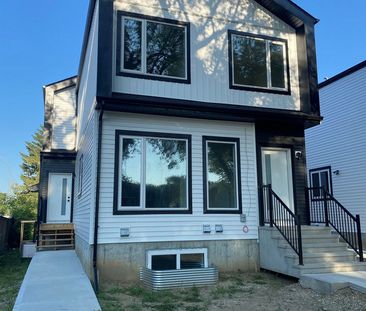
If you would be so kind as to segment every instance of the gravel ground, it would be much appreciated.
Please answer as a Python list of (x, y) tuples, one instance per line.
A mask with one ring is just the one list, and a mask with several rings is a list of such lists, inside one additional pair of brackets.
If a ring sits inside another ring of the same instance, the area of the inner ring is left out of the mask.
[(132, 311), (147, 310), (170, 311), (190, 311), (247, 310), (269, 310), (273, 311), (286, 310), (306, 311), (313, 310), (327, 311), (356, 310), (366, 311), (366, 295), (349, 289), (340, 290), (331, 295), (321, 295), (309, 289), (302, 288), (297, 281), (270, 273), (263, 272), (255, 273), (241, 273), (220, 274), (220, 282), (215, 286), (211, 287), (182, 289), (171, 291), (155, 292), (147, 291), (138, 284), (121, 285), (117, 284), (110, 284), (103, 289), (98, 297), (104, 311), (128, 310)]

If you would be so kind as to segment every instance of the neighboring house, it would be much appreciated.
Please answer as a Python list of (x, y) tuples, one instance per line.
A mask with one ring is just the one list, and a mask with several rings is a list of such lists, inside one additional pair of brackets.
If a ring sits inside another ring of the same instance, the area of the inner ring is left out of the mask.
[[(306, 188), (307, 182), (304, 130), (320, 123), (314, 32), (316, 19), (288, 0), (188, 1), (91, 1), (88, 16), (78, 76), (46, 87), (46, 126), (48, 138), (42, 157), (40, 216), (40, 245), (46, 229), (62, 230), (64, 222), (73, 224), (75, 231), (75, 248), (88, 275), (94, 280), (137, 280), (140, 267), (158, 270), (216, 266), (222, 271), (255, 270), (261, 267), (296, 276), (300, 276), (302, 255), (300, 233), (312, 232), (308, 227), (299, 226), (310, 224)], [(272, 223), (286, 237), (277, 248), (277, 236), (273, 236), (275, 229), (263, 225)], [(322, 256), (324, 244), (320, 244), (316, 255)], [(330, 253), (334, 244), (325, 246)], [(290, 264), (287, 255), (297, 262)], [(66, 119), (59, 124), (61, 115)]]
[(364, 245), (366, 238), (366, 192), (364, 186), (366, 182), (366, 163), (364, 159), (366, 151), (366, 60), (356, 65), (319, 84), (320, 93), (321, 111), (324, 120), (321, 125), (306, 131), (306, 142), (310, 185), (323, 186), (331, 192), (351, 213), (361, 215), (361, 227), (364, 237)]

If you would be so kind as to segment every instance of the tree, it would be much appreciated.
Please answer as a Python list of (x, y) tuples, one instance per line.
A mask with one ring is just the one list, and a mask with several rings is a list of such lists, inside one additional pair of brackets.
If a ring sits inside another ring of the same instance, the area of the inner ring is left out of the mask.
[[(33, 136), (31, 141), (26, 142), (26, 153), (21, 153), (22, 163), (20, 166), (22, 170), (21, 178), (22, 184), (13, 186), (12, 192), (8, 194), (0, 193), (0, 214), (1, 214), (13, 217), (15, 221), (12, 229), (17, 239), (19, 237), (20, 221), (25, 220), (36, 220), (37, 216), (38, 193), (34, 190), (37, 188), (39, 182), (40, 164), (40, 154), (43, 144), (43, 128), (39, 128)], [(29, 240), (32, 236), (32, 233), (29, 227), (25, 231), (25, 238)], [(14, 241), (12, 241), (12, 245), (14, 246)]]
[(43, 143), (43, 129), (41, 126), (32, 137), (32, 141), (26, 142), (27, 153), (20, 153), (22, 160), (21, 168), (22, 170), (21, 180), (23, 181), (23, 185), (21, 187), (23, 192), (29, 193), (39, 182), (40, 162), (40, 153), (42, 149)]

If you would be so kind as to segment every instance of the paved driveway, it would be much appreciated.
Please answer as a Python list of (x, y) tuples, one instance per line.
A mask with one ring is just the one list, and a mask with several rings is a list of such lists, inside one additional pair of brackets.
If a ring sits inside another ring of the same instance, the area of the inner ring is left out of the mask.
[(90, 282), (82, 267), (80, 262), (74, 250), (66, 250), (64, 251), (51, 251), (37, 252), (32, 259), (18, 294), (13, 311), (56, 311), (61, 310), (74, 311), (96, 311), (101, 309)]

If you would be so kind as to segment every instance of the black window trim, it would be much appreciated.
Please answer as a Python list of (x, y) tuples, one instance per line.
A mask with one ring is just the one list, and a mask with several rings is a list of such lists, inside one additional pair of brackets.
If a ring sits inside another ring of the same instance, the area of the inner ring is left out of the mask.
[[(291, 82), (289, 60), (288, 42), (286, 39), (256, 34), (244, 32), (233, 30), (228, 30), (228, 45), (229, 67), (229, 87), (230, 89), (251, 91), (256, 92), (271, 93), (276, 94), (287, 95), (291, 95)], [(234, 84), (233, 79), (233, 72), (232, 68), (233, 64), (232, 53), (232, 35), (236, 35), (241, 36), (262, 39), (270, 41), (279, 42), (283, 42), (285, 46), (286, 58), (286, 66), (285, 73), (287, 76), (287, 86), (286, 90), (282, 90), (274, 88), (263, 87), (247, 86)]]
[(329, 186), (330, 194), (334, 195), (333, 194), (333, 186), (332, 175), (332, 171), (331, 166), (322, 166), (324, 167), (320, 167), (314, 168), (309, 170), (309, 183), (311, 187), (312, 185), (312, 174), (318, 172), (324, 171), (328, 171), (329, 181), (330, 185)]
[[(144, 79), (187, 84), (191, 84), (191, 61), (190, 26), (190, 22), (186, 22), (170, 19), (129, 12), (119, 10), (117, 13), (117, 36), (116, 40), (117, 44), (116, 59), (116, 75), (121, 76)], [(186, 30), (186, 73), (187, 75), (185, 79), (166, 76), (151, 75), (144, 73), (140, 73), (128, 72), (121, 69), (122, 63), (122, 46), (123, 48), (122, 39), (122, 16), (134, 18), (153, 21), (163, 23), (175, 25), (184, 26)]]
[[(113, 206), (113, 215), (127, 215), (150, 214), (192, 214), (192, 163), (191, 140), (191, 135), (156, 132), (133, 131), (123, 130), (115, 130), (115, 145), (114, 168), (114, 183)], [(187, 208), (181, 210), (177, 209), (173, 210), (151, 209), (144, 208), (140, 210), (123, 210), (119, 209), (118, 198), (119, 184), (120, 152), (120, 136), (125, 136), (133, 136), (171, 138), (182, 139), (187, 140), (188, 170), (187, 176), (188, 182), (188, 187)]]
[[(203, 210), (204, 214), (242, 214), (242, 198), (241, 181), (240, 148), (240, 138), (232, 137), (207, 136), (206, 136), (202, 136), (202, 150), (203, 172)], [(230, 209), (231, 210), (219, 209), (216, 208), (211, 210), (208, 206), (207, 187), (207, 166), (206, 151), (207, 153), (206, 142), (208, 141), (212, 141), (220, 143), (230, 142), (236, 144), (237, 179), (238, 201), (238, 209), (234, 210)]]

